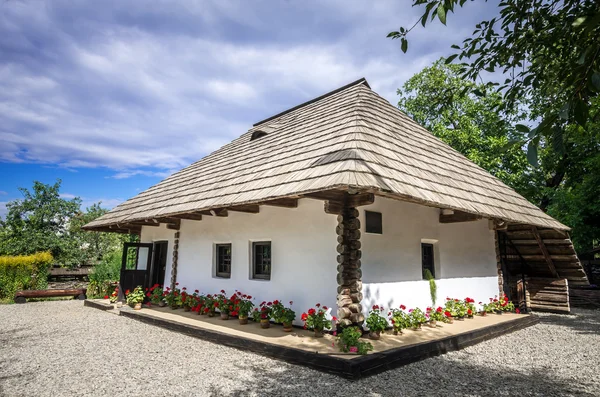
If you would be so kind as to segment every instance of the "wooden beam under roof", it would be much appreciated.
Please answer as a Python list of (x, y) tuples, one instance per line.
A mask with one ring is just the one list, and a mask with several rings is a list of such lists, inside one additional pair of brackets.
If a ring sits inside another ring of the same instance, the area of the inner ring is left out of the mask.
[(439, 223), (449, 223), (468, 222), (475, 221), (479, 220), (483, 218), (482, 216), (461, 211), (455, 210), (451, 210), (452, 213), (444, 214), (442, 211), (439, 216)]
[(241, 205), (229, 207), (227, 207), (227, 210), (238, 212), (250, 213), (255, 214), (259, 213), (260, 210), (259, 205), (253, 204), (250, 204), (246, 205)]
[(180, 219), (182, 219), (200, 221), (202, 220), (202, 213), (196, 212), (192, 212), (190, 213), (186, 213), (182, 214), (172, 215), (169, 217)]
[(160, 226), (160, 223), (147, 220), (138, 220), (134, 221), (131, 221), (127, 223), (133, 225), (142, 226), (156, 227)]
[(265, 205), (281, 207), (288, 208), (297, 208), (298, 204), (298, 199), (296, 198), (283, 198), (279, 199), (269, 200), (261, 204)]

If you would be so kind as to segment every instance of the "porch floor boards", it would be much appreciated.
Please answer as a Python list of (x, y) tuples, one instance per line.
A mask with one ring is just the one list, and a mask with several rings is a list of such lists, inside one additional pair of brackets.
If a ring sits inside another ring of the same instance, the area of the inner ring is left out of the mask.
[[(426, 327), (419, 331), (405, 330), (403, 335), (394, 336), (391, 332), (382, 335), (380, 340), (369, 340), (375, 349), (366, 356), (340, 353), (334, 336), (326, 334), (323, 338), (314, 338), (312, 332), (297, 327), (290, 333), (283, 332), (281, 325), (272, 325), (267, 329), (261, 329), (259, 324), (250, 322), (246, 325), (240, 325), (237, 319), (223, 320), (218, 317), (213, 317), (167, 308), (153, 307), (135, 311), (124, 305), (120, 310), (120, 315), (217, 343), (249, 351), (353, 379), (371, 375), (406, 364), (462, 348), (539, 323), (537, 316), (518, 314), (491, 315), (440, 325), (434, 329)], [(99, 308), (109, 303), (103, 300), (94, 300), (102, 305), (86, 304), (88, 306)]]

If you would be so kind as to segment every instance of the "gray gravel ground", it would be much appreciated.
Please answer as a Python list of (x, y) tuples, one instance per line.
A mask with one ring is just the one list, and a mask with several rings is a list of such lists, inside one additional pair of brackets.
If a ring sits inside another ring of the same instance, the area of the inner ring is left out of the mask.
[(374, 396), (523, 395), (548, 396), (578, 395), (585, 396), (600, 395), (600, 312), (579, 310), (576, 316), (542, 315), (540, 324), (463, 350), (413, 364), (356, 382), (211, 343), (86, 307), (79, 301), (56, 301), (0, 306), (0, 396), (143, 396), (175, 395), (180, 396)]

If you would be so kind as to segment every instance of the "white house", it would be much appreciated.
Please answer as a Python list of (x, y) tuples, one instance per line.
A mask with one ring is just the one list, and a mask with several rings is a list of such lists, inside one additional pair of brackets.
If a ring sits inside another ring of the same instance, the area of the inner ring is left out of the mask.
[[(239, 138), (124, 203), (84, 227), (88, 230), (139, 233), (141, 244), (129, 244), (126, 249), (136, 252), (138, 260), (126, 264), (122, 278), (123, 288), (156, 283), (176, 284), (207, 293), (240, 290), (262, 300), (292, 301), (297, 312), (319, 303), (337, 308), (341, 322), (359, 322), (370, 305), (424, 307), (430, 305), (428, 282), (424, 280), (424, 270), (428, 268), (437, 280), (439, 305), (447, 296), (483, 300), (513, 289), (522, 276), (566, 278), (583, 284), (587, 281), (567, 235), (568, 228), (541, 211), (527, 200), (428, 132), (371, 90), (366, 80), (362, 79), (258, 123)], [(518, 252), (517, 246), (535, 250), (525, 254)]]

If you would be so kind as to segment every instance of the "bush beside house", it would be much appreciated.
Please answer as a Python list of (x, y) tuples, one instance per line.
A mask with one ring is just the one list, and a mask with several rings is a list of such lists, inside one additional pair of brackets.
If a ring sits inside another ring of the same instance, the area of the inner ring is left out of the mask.
[(16, 291), (26, 289), (45, 289), (47, 286), (47, 279), (48, 271), (53, 261), (52, 255), (48, 252), (41, 252), (30, 255), (8, 256), (0, 256), (0, 300), (5, 301), (12, 302)]

